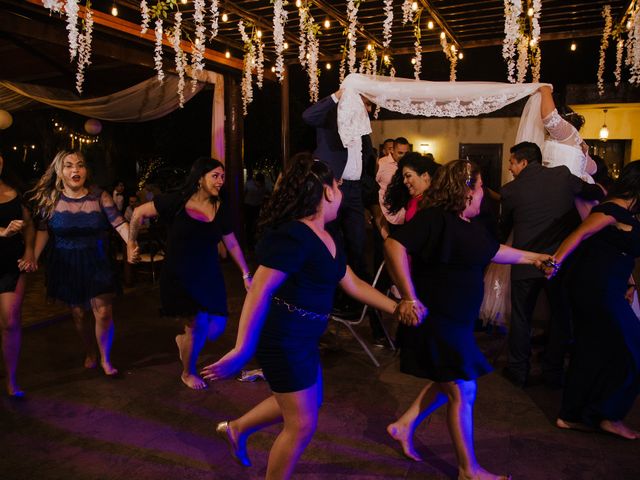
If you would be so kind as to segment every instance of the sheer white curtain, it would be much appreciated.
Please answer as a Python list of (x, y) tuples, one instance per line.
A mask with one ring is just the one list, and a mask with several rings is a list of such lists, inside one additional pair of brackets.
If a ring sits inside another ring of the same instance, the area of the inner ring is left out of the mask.
[(372, 133), (369, 117), (359, 96), (362, 95), (378, 106), (397, 112), (428, 117), (453, 117), (474, 116), (495, 111), (509, 104), (531, 95), (522, 115), (516, 143), (526, 140), (536, 142), (542, 147), (544, 140), (544, 129), (540, 116), (540, 95), (535, 93), (543, 84), (538, 83), (518, 84), (491, 82), (434, 82), (392, 77), (357, 74), (351, 74), (346, 77), (341, 86), (343, 92), (338, 105), (338, 128), (344, 147), (360, 145), (362, 135)]

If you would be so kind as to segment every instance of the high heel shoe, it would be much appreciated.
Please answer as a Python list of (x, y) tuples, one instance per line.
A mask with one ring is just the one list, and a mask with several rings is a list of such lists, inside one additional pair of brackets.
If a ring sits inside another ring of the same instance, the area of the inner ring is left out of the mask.
[(245, 467), (249, 467), (252, 465), (246, 453), (240, 452), (237, 444), (234, 440), (231, 435), (228, 421), (224, 421), (217, 424), (216, 429), (216, 434), (226, 440), (229, 446), (231, 454), (236, 460), (240, 464)]

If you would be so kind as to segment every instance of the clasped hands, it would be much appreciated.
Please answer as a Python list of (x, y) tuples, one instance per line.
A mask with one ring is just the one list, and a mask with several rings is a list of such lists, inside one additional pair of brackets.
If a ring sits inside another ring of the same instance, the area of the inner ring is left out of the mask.
[(140, 256), (139, 247), (136, 241), (131, 241), (127, 243), (127, 259), (129, 263), (134, 264), (140, 262)]
[(397, 305), (393, 313), (394, 319), (408, 326), (416, 326), (420, 325), (429, 312), (427, 308), (419, 299), (402, 299)]
[(549, 279), (556, 275), (560, 268), (561, 264), (560, 262), (557, 262), (554, 256), (547, 254), (539, 254), (534, 262), (534, 266), (543, 272), (546, 278)]

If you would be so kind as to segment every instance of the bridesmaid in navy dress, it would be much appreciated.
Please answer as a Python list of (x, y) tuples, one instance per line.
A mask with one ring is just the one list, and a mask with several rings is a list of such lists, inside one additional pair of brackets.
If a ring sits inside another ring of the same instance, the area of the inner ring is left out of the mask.
[(34, 241), (35, 233), (30, 214), (24, 205), (17, 186), (7, 171), (4, 159), (0, 152), (0, 327), (2, 331), (2, 350), (6, 373), (6, 383), (7, 391), (10, 397), (17, 398), (24, 396), (24, 391), (17, 385), (16, 374), (21, 341), (21, 310), (25, 284), (25, 276), (22, 272), (35, 270)]
[(218, 258), (218, 244), (222, 240), (242, 274), (246, 290), (250, 287), (251, 277), (241, 249), (232, 230), (227, 203), (219, 197), (225, 178), (224, 166), (220, 161), (208, 157), (200, 157), (193, 165), (184, 185), (178, 191), (161, 195), (135, 209), (131, 221), (128, 249), (130, 262), (137, 261), (138, 253), (137, 236), (142, 220), (157, 217), (168, 226), (168, 245), (160, 283), (161, 299), (163, 314), (177, 318), (184, 326), (184, 333), (175, 338), (183, 368), (181, 379), (187, 387), (197, 390), (205, 389), (207, 385), (198, 374), (196, 365), (199, 354), (207, 340), (213, 341), (223, 333), (227, 322), (227, 296), (223, 277)]
[(566, 260), (566, 265), (563, 269), (563, 281), (567, 285), (573, 310), (575, 341), (564, 391), (561, 410), (555, 425), (561, 428), (574, 428), (595, 427), (628, 439), (640, 439), (640, 433), (626, 425), (623, 420), (630, 410), (640, 390), (640, 325), (627, 298), (636, 285), (631, 275), (635, 258), (640, 257), (640, 223), (635, 216), (640, 212), (640, 161), (634, 161), (624, 167), (619, 178), (612, 186), (605, 201), (592, 209), (590, 214), (583, 222), (559, 247), (554, 257), (559, 264)]
[[(473, 328), (483, 297), (483, 272), (489, 262), (512, 264), (535, 264), (540, 267), (550, 256), (515, 249), (498, 243), (482, 222), (475, 218), (479, 214), (483, 195), (482, 180), (477, 166), (469, 161), (457, 160), (442, 166), (435, 174), (430, 189), (425, 193), (424, 202), (428, 207), (418, 211), (414, 218), (391, 235), (385, 244), (391, 274), (402, 295), (399, 310), (401, 324), (398, 334), (401, 351), (401, 371), (428, 381), (407, 411), (387, 428), (388, 433), (401, 444), (405, 455), (416, 461), (422, 460), (412, 444), (416, 427), (439, 406), (448, 403), (447, 422), (459, 462), (459, 480), (503, 479), (507, 477), (492, 474), (481, 468), (476, 460), (473, 443), (473, 405), (476, 393), (476, 378), (491, 371), (491, 367), (477, 346), (473, 334)], [(414, 310), (420, 318), (426, 313), (425, 322), (415, 322)]]
[(46, 279), (48, 297), (69, 304), (74, 322), (84, 343), (86, 354), (84, 365), (87, 369), (96, 367), (98, 360), (90, 324), (86, 316), (86, 310), (91, 309), (95, 318), (95, 336), (100, 356), (100, 365), (107, 376), (117, 375), (118, 371), (112, 365), (110, 355), (114, 332), (112, 301), (118, 287), (117, 279), (107, 250), (111, 228), (115, 229), (126, 243), (130, 229), (107, 192), (86, 186), (87, 170), (84, 157), (79, 151), (65, 150), (59, 152), (31, 192), (38, 224), (35, 246), (35, 256), (38, 261), (50, 237), (52, 242), (47, 260)]
[(217, 362), (202, 369), (205, 380), (223, 379), (238, 371), (255, 353), (273, 394), (241, 417), (218, 425), (217, 432), (226, 439), (235, 458), (243, 465), (251, 466), (245, 446), (249, 435), (269, 425), (285, 422), (270, 451), (266, 479), (288, 479), (292, 474), (296, 463), (315, 432), (322, 395), (322, 380), (319, 359), (318, 340), (326, 328), (335, 290), (338, 285), (357, 300), (389, 313), (394, 311), (397, 304), (355, 276), (346, 263), (345, 255), (325, 228), (325, 224), (336, 218), (342, 196), (337, 182), (326, 164), (314, 160), (307, 154), (299, 154), (292, 159), (265, 208), (261, 225), (267, 229), (257, 249), (259, 265), (242, 310), (235, 347)]

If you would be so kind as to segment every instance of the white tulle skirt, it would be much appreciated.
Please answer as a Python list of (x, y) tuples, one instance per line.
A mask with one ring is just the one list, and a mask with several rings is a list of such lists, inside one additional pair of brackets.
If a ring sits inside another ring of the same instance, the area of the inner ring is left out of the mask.
[(511, 312), (510, 281), (511, 266), (501, 264), (491, 263), (485, 272), (484, 281), (484, 295), (482, 304), (480, 308), (479, 318), (483, 321), (484, 326), (491, 325), (495, 326), (508, 327), (510, 320)]

